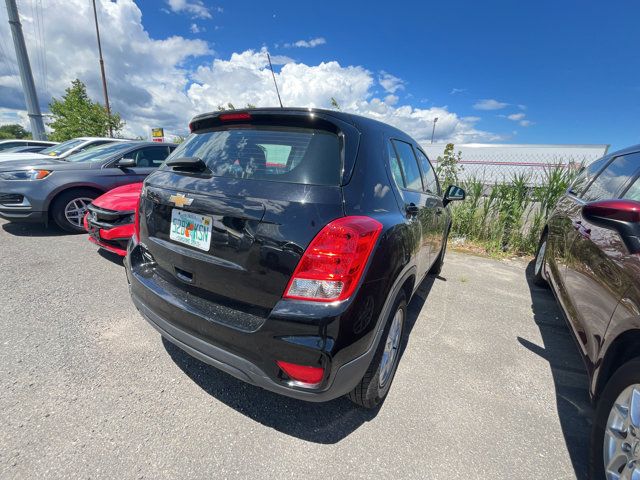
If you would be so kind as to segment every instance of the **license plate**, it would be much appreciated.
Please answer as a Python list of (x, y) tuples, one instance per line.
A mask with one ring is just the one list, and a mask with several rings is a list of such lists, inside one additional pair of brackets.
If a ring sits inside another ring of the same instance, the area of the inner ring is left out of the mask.
[(206, 251), (210, 249), (212, 226), (212, 218), (208, 216), (196, 214), (178, 209), (172, 209), (170, 232), (170, 239), (177, 242), (181, 243)]

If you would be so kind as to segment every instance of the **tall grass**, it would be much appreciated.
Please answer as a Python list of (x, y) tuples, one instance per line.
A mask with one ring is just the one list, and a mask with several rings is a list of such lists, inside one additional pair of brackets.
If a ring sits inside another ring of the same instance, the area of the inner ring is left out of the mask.
[(541, 231), (556, 203), (568, 188), (575, 175), (576, 170), (558, 167), (550, 167), (545, 170), (543, 184), (531, 188), (527, 175), (515, 175), (509, 180), (486, 187), (481, 180), (474, 177), (460, 183), (467, 193), (467, 200), (452, 205), (453, 222), (451, 232), (451, 238), (463, 238), (467, 241), (484, 247), (488, 253), (506, 252), (514, 254), (535, 254)]

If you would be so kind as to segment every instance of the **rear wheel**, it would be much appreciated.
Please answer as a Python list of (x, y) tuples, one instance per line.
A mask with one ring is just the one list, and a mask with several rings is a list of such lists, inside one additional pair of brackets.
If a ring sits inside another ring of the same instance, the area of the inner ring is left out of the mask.
[(388, 393), (398, 365), (407, 312), (406, 296), (403, 290), (398, 296), (388, 319), (375, 355), (366, 373), (355, 389), (348, 394), (350, 400), (362, 407), (370, 409), (380, 405)]
[(545, 232), (542, 237), (539, 244), (535, 260), (534, 269), (534, 274), (533, 283), (539, 286), (545, 287), (548, 286), (547, 280), (544, 276), (544, 270), (546, 259), (546, 255), (548, 238), (548, 234), (549, 233)]
[(625, 364), (617, 370), (607, 384), (598, 403), (591, 439), (590, 472), (592, 480), (601, 479), (640, 479), (640, 359), (635, 359)]
[(75, 189), (63, 193), (58, 197), (54, 201), (51, 208), (51, 216), (54, 222), (62, 229), (68, 232), (75, 233), (80, 233), (84, 232), (83, 220), (88, 206), (93, 200), (99, 196), (99, 193), (93, 190), (85, 189)]

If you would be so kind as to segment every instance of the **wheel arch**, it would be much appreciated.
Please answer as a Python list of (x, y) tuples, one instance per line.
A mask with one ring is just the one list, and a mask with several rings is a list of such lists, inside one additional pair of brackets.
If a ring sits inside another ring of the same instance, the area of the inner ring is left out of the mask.
[(598, 399), (612, 375), (623, 365), (629, 361), (640, 357), (640, 351), (637, 349), (640, 344), (640, 328), (636, 328), (626, 331), (617, 336), (609, 345), (604, 356), (600, 362), (596, 367), (592, 384), (592, 396), (594, 400)]
[(48, 199), (46, 205), (46, 209), (50, 218), (51, 212), (51, 207), (53, 204), (61, 195), (74, 190), (92, 190), (100, 195), (105, 194), (107, 190), (96, 185), (92, 184), (74, 184), (70, 185), (66, 185), (63, 187), (58, 189), (52, 193)]

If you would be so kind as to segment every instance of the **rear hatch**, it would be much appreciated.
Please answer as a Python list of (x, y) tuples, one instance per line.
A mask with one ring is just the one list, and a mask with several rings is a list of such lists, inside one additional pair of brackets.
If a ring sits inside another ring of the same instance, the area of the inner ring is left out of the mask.
[(146, 179), (140, 209), (140, 241), (156, 262), (159, 275), (195, 295), (223, 303), (238, 302), (268, 312), (280, 298), (305, 249), (320, 229), (332, 220), (344, 216), (341, 186), (352, 170), (360, 136), (350, 124), (327, 113), (296, 110), (261, 110), (257, 111), (224, 113), (196, 117), (191, 125), (192, 133), (176, 150), (159, 170)]

